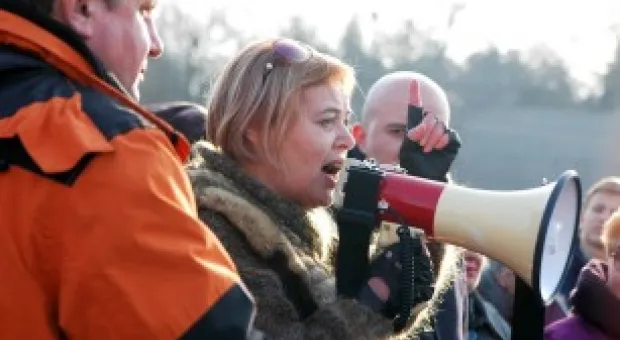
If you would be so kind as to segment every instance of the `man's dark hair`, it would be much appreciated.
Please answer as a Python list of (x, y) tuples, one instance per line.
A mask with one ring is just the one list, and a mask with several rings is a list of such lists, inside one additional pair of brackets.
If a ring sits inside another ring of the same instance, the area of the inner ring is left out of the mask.
[[(29, 8), (43, 14), (47, 15), (51, 15), (53, 6), (57, 0), (0, 0), (0, 5), (4, 4), (19, 5), (23, 7)], [(110, 8), (118, 4), (121, 0), (105, 0), (105, 1)]]
[(56, 0), (0, 0), (0, 5), (8, 4), (9, 5), (18, 5), (22, 7), (30, 8), (44, 14), (51, 14), (53, 5)]
[(207, 113), (206, 107), (192, 102), (182, 101), (174, 101), (170, 102), (164, 102), (160, 103), (146, 104), (145, 107), (153, 112), (160, 118), (167, 122), (176, 130), (185, 136), (188, 140), (192, 144), (200, 140), (206, 139)]

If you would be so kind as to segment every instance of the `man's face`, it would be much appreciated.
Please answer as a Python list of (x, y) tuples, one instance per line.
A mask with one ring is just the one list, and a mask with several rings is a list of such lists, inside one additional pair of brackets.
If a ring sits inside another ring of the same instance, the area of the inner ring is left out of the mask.
[(99, 59), (103, 62), (107, 69), (115, 75), (126, 90), (137, 100), (139, 99), (139, 85), (143, 79), (149, 57), (157, 57), (163, 52), (163, 46), (155, 27), (152, 15), (156, 0), (122, 0), (115, 6), (111, 8), (102, 0), (90, 2), (91, 35), (86, 40), (87, 44)]
[[(368, 158), (372, 158), (381, 164), (398, 164), (400, 148), (407, 132), (407, 113), (410, 93), (409, 89), (412, 79), (401, 79), (381, 89), (378, 93), (367, 99), (367, 107), (364, 113), (366, 120), (364, 124), (358, 124), (353, 127), (353, 134), (359, 148), (365, 153)], [(450, 112), (442, 92), (424, 83), (420, 83), (420, 95), (424, 110), (435, 115), (440, 120), (445, 122)]]
[(376, 106), (369, 109), (367, 113), (370, 117), (365, 127), (358, 125), (355, 127), (354, 134), (358, 145), (368, 158), (372, 158), (381, 164), (399, 164), (399, 151), (405, 137), (407, 120), (407, 108), (406, 97), (401, 100), (386, 101), (381, 107)]
[(600, 259), (604, 259), (603, 248), (601, 237), (603, 224), (620, 206), (620, 195), (606, 191), (599, 191), (592, 195), (582, 214), (580, 226), (580, 241), (584, 250), (590, 254), (586, 254)]
[(463, 255), (465, 266), (465, 271), (468, 291), (471, 292), (476, 289), (477, 286), (480, 279), (483, 257), (482, 255), (472, 251), (466, 250)]

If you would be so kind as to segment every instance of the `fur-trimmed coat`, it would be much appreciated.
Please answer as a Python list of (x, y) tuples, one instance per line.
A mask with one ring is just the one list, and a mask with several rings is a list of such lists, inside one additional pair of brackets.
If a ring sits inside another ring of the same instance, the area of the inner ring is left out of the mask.
[(397, 337), (392, 336), (392, 321), (387, 319), (354, 300), (338, 298), (336, 294), (335, 279), (332, 264), (333, 252), (337, 238), (335, 225), (327, 211), (322, 209), (306, 212), (297, 205), (282, 198), (245, 173), (230, 159), (205, 142), (195, 144), (196, 161), (187, 168), (197, 199), (200, 218), (214, 231), (233, 259), (244, 282), (256, 300), (257, 308), (255, 327), (264, 333), (268, 339), (363, 339), (414, 338), (412, 329)]

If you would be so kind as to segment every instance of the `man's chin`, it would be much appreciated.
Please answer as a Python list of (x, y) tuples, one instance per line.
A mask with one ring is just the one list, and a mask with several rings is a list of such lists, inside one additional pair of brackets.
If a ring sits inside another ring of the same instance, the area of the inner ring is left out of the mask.
[(597, 258), (601, 259), (604, 255), (604, 248), (600, 240), (589, 239), (585, 239), (582, 243), (581, 249), (585, 254), (587, 258)]

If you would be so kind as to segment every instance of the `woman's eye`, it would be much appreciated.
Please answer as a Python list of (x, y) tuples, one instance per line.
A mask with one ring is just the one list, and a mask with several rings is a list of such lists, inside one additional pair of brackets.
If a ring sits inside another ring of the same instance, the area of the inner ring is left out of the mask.
[(324, 119), (319, 122), (320, 125), (324, 127), (328, 127), (333, 125), (335, 123), (335, 119), (331, 118), (329, 119)]

